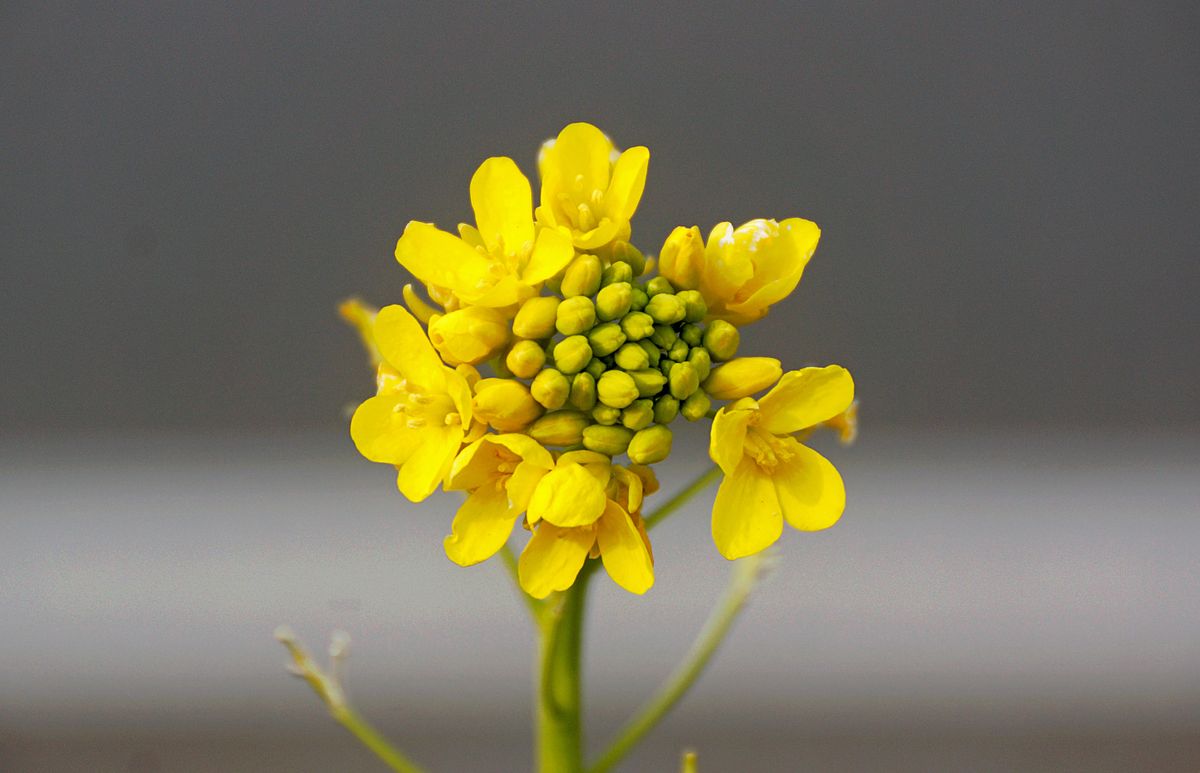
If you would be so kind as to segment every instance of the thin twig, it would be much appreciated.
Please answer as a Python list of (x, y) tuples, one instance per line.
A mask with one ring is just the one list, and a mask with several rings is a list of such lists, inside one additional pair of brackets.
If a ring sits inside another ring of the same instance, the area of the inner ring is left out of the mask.
[(648, 531), (673, 513), (694, 496), (713, 482), (721, 473), (720, 468), (713, 466), (700, 475), (687, 486), (657, 508), (649, 515), (644, 518), (645, 525)]

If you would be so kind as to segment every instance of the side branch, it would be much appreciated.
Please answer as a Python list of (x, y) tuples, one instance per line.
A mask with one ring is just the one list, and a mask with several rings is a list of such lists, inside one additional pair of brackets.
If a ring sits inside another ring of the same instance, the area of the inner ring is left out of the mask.
[(588, 773), (602, 773), (611, 769), (677, 704), (699, 677), (731, 629), (753, 589), (769, 570), (773, 559), (761, 553), (740, 560), (735, 564), (728, 587), (681, 663), (663, 683), (657, 692), (622, 729), (604, 754), (589, 768)]
[(677, 510), (719, 477), (721, 473), (720, 469), (714, 465), (699, 476), (687, 486), (657, 508), (644, 519), (646, 528), (651, 529)]
[(307, 682), (326, 705), (332, 717), (349, 731), (391, 769), (400, 773), (422, 773), (422, 769), (413, 763), (389, 742), (349, 705), (340, 679), (341, 666), (348, 654), (349, 638), (344, 632), (334, 632), (329, 651), (331, 664), (328, 672), (322, 669), (297, 640), (291, 629), (281, 625), (275, 632), (275, 637), (287, 648), (293, 659), (293, 663), (289, 665), (289, 671)]

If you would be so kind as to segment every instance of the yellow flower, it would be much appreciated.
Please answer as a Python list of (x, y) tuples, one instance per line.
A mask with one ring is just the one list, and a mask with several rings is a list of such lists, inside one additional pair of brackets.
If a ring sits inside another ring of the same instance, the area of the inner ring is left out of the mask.
[(508, 321), (497, 310), (484, 307), (468, 307), (432, 317), (428, 328), (430, 340), (446, 362), (453, 365), (462, 364), (477, 364), (491, 358), (509, 341)]
[(532, 194), (529, 182), (509, 157), (494, 157), (486, 160), (471, 178), (470, 195), (477, 226), (459, 225), (459, 237), (440, 230), (431, 224), (413, 221), (408, 224), (396, 247), (396, 257), (401, 264), (429, 287), (435, 300), (439, 298), (438, 287), (447, 290), (463, 304), (496, 308), (511, 307), (536, 294), (541, 284), (565, 268), (575, 255), (570, 240), (564, 233), (552, 228), (536, 228), (532, 214)]
[(771, 305), (780, 301), (795, 289), (818, 243), (821, 231), (814, 222), (793, 217), (781, 222), (771, 219), (755, 219), (735, 228), (728, 222), (719, 223), (710, 233), (701, 259), (697, 247), (695, 229), (677, 228), (664, 244), (660, 272), (680, 289), (699, 289), (708, 307), (709, 316), (743, 326), (766, 315)]
[(398, 469), (398, 489), (411, 500), (419, 501), (429, 496), (446, 476), (472, 425), (472, 402), (470, 385), (463, 374), (447, 367), (440, 359), (416, 319), (401, 306), (391, 305), (380, 310), (374, 321), (373, 336), (383, 361), (380, 366), (379, 393), (360, 404), (351, 421), (351, 435), (360, 453), (371, 461), (395, 465)]
[(565, 127), (556, 139), (545, 142), (539, 155), (539, 169), (542, 182), (540, 204), (536, 212), (538, 222), (553, 228), (564, 227), (569, 229), (574, 246), (583, 251), (592, 251), (628, 237), (630, 233), (630, 220), (637, 208), (644, 189), (649, 157), (648, 148), (635, 147), (618, 154), (612, 142), (596, 127), (586, 123), (574, 123)]
[(763, 551), (780, 537), (784, 518), (795, 528), (808, 531), (829, 528), (841, 517), (845, 503), (845, 489), (840, 475), (829, 461), (790, 435), (818, 425), (843, 412), (853, 401), (854, 384), (850, 375), (843, 367), (834, 365), (789, 372), (759, 401), (747, 397), (722, 408), (713, 420), (709, 454), (725, 474), (716, 496), (712, 517), (712, 533), (719, 551), (730, 560)]
[(554, 460), (549, 452), (528, 436), (516, 434), (484, 435), (464, 450), (455, 459), (446, 488), (450, 490), (464, 490), (470, 493), (453, 520), (452, 534), (445, 539), (444, 546), (447, 556), (459, 565), (468, 566), (488, 559), (504, 545), (510, 535), (516, 520), (526, 509), (539, 481), (554, 468)]
[[(534, 494), (534, 502), (544, 489), (554, 489), (551, 499), (563, 506), (552, 514), (573, 524), (554, 523), (548, 510), (540, 522), (534, 520), (534, 504), (530, 503), (529, 521), (534, 525), (534, 533), (520, 557), (518, 569), (521, 587), (535, 598), (544, 598), (552, 592), (567, 589), (572, 585), (589, 556), (600, 558), (607, 572), (618, 585), (635, 594), (645, 593), (654, 583), (653, 558), (648, 537), (638, 511), (642, 502), (643, 478), (635, 472), (617, 466), (603, 472), (609, 477), (595, 499), (595, 488), (576, 472), (569, 483), (565, 474), (557, 479), (558, 469), (543, 478)], [(607, 465), (607, 457), (585, 451), (563, 454), (558, 464), (597, 468)], [(581, 510), (586, 499), (587, 517), (568, 515), (573, 495), (578, 497)], [(597, 469), (583, 473), (597, 482), (603, 477)]]

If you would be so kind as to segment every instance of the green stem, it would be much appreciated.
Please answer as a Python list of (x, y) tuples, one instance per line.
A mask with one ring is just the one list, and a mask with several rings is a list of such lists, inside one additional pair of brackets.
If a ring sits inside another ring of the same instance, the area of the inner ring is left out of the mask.
[(720, 468), (714, 466), (708, 469), (670, 499), (665, 502), (644, 518), (646, 528), (650, 529), (672, 514), (715, 480), (721, 473)]
[(582, 771), (581, 670), (583, 626), (588, 582), (594, 562), (589, 560), (570, 589), (563, 591), (541, 619), (536, 709), (538, 744), (538, 768), (541, 773), (578, 773)]
[(736, 563), (725, 593), (681, 663), (663, 683), (657, 692), (621, 730), (606, 752), (589, 768), (588, 773), (602, 773), (614, 767), (676, 704), (699, 677), (726, 636), (743, 608), (750, 593), (763, 573), (764, 561), (761, 553), (740, 560)]
[(400, 773), (420, 773), (421, 769), (409, 760), (393, 746), (360, 715), (351, 706), (344, 706), (338, 709), (331, 708), (331, 715), (391, 769)]

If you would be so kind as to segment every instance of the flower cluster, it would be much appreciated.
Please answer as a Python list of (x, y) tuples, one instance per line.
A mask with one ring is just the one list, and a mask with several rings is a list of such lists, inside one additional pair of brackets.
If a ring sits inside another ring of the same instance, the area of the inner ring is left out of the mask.
[(418, 502), (441, 487), (466, 493), (444, 545), (448, 557), (465, 567), (486, 560), (504, 547), (519, 521), (531, 534), (517, 562), (521, 586), (537, 599), (570, 587), (588, 559), (599, 559), (616, 584), (642, 594), (654, 584), (653, 554), (641, 512), (644, 498), (659, 488), (652, 467), (672, 451), (672, 421), (712, 419), (710, 455), (724, 474), (713, 509), (712, 532), (718, 550), (730, 560), (760, 551), (779, 539), (784, 519), (800, 530), (826, 529), (842, 515), (845, 495), (841, 477), (826, 459), (800, 442), (813, 428), (827, 424), (847, 439), (854, 434), (853, 383), (847, 370), (835, 365), (784, 373), (779, 359), (737, 356), (741, 327), (761, 318), (796, 287), (819, 239), (819, 228), (807, 219), (754, 220), (737, 228), (722, 222), (705, 239), (697, 227), (674, 229), (658, 253), (657, 266), (630, 242), (630, 222), (642, 197), (650, 154), (645, 147), (619, 151), (597, 127), (577, 122), (543, 145), (538, 160), (542, 189), (535, 209), (530, 182), (509, 157), (488, 158), (469, 183), (475, 225), (460, 224), (455, 235), (424, 222), (410, 221), (396, 247), (396, 259), (421, 282), (428, 301), (411, 285), (404, 287), (404, 303), (376, 311), (349, 301), (342, 313), (357, 324), (377, 365), (377, 391), (354, 412), (350, 435), (365, 458), (397, 467), (399, 491)]

